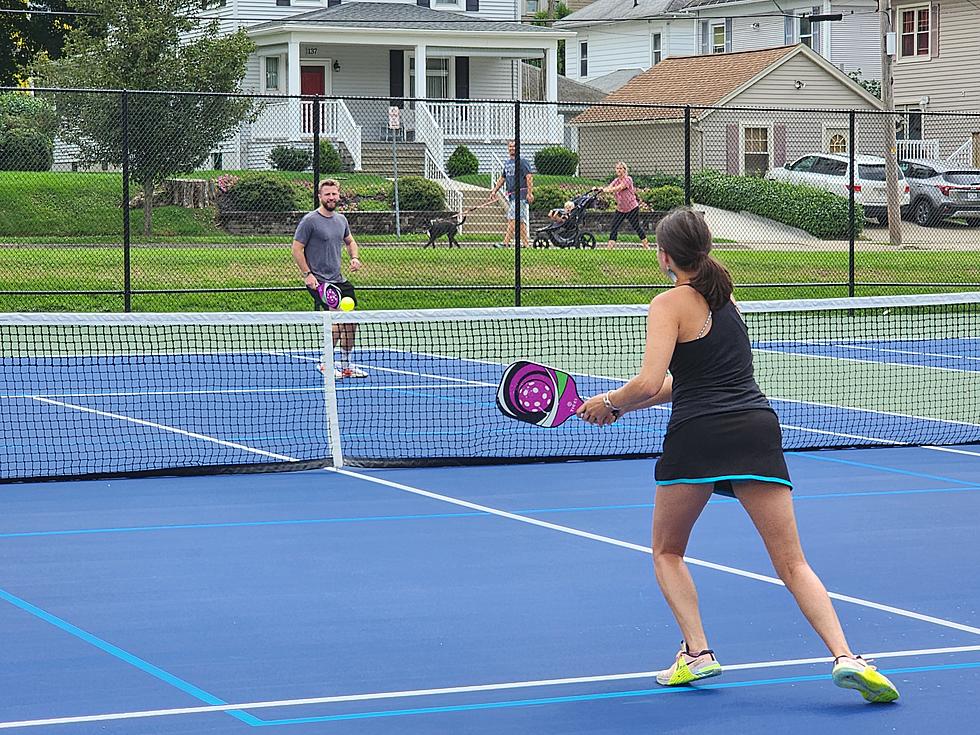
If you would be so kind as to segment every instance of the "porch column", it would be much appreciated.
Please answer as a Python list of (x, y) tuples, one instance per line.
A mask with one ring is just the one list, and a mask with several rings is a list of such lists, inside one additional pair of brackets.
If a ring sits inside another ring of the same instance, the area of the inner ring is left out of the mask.
[[(301, 94), (300, 49), (298, 41), (290, 40), (287, 46), (287, 95), (297, 95)], [(301, 124), (302, 116), (300, 100), (296, 99), (287, 100), (288, 119), (286, 129), (291, 140), (298, 141), (301, 136), (302, 128)]]
[(426, 44), (420, 43), (415, 45), (415, 96), (418, 98), (427, 98), (426, 72)]
[(545, 63), (544, 63), (546, 78), (545, 101), (552, 102), (558, 102), (557, 44), (548, 47), (545, 51)]

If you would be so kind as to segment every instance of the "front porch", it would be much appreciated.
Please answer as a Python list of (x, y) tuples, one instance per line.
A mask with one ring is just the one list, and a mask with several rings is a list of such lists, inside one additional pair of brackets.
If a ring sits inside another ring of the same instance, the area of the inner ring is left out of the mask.
[[(521, 118), (522, 141), (540, 146), (564, 142), (564, 125), (558, 112), (557, 42), (571, 33), (501, 20), (488, 20), (411, 5), (362, 2), (341, 5), (255, 26), (248, 30), (256, 45), (252, 74), (260, 92), (268, 95), (245, 134), (250, 143), (309, 145), (315, 133), (342, 146), (359, 170), (363, 143), (392, 139), (392, 135), (426, 145), (427, 165), (442, 170), (456, 145), (463, 144), (486, 150), (477, 156), (489, 166), (495, 148), (503, 154), (507, 141), (514, 137), (514, 99), (522, 98), (522, 61), (540, 58), (545, 75), (545, 101), (553, 104), (524, 105)], [(388, 108), (392, 103), (400, 107), (401, 129), (395, 134), (388, 128)], [(391, 13), (407, 16), (393, 24)]]

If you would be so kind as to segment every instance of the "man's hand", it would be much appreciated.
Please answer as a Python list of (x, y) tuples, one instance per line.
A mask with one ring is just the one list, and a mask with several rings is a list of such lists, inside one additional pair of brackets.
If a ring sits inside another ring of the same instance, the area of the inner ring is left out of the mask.
[(304, 279), (304, 282), (307, 287), (314, 290), (318, 287), (318, 282), (316, 277), (313, 273), (309, 273)]
[(362, 265), (361, 260), (355, 256), (350, 258), (350, 269), (355, 272), (361, 269)]
[(527, 195), (527, 199), (528, 203), (533, 203), (534, 201), (534, 197), (533, 193), (529, 191)]

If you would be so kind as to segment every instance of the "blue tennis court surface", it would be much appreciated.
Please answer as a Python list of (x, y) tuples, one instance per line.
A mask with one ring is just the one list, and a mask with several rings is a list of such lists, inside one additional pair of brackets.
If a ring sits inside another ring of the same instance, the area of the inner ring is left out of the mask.
[(711, 502), (696, 529), (689, 549), (711, 643), (727, 668), (724, 676), (696, 689), (658, 689), (648, 673), (669, 664), (679, 635), (655, 584), (648, 554), (653, 460), (486, 467), (335, 471), (6, 485), (0, 524), (0, 625), (5, 633), (0, 728), (42, 733), (244, 733), (256, 726), (283, 733), (612, 733), (756, 731), (791, 726), (796, 733), (873, 732), (972, 731), (980, 686), (980, 546), (975, 542), (980, 506), (980, 451), (970, 447), (837, 450), (788, 454), (802, 536), (812, 564), (838, 599), (836, 605), (854, 648), (875, 657), (903, 693), (897, 705), (873, 706), (831, 684), (823, 648), (773, 575), (762, 545), (738, 504), (722, 497)]

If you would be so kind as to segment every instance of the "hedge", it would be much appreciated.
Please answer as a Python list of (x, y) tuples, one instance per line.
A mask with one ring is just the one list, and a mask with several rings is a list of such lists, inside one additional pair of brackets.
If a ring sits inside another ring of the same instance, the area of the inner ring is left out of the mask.
[(652, 211), (667, 212), (675, 208), (685, 204), (685, 197), (684, 190), (678, 186), (670, 185), (666, 185), (648, 189), (643, 189), (639, 191), (639, 197)]
[[(401, 210), (417, 210), (440, 211), (445, 210), (445, 193), (442, 187), (435, 182), (418, 176), (399, 177), (398, 185), (399, 197), (399, 206)], [(394, 208), (394, 192), (392, 187), (390, 203)]]
[(446, 171), (451, 178), (456, 178), (467, 175), (476, 174), (479, 168), (479, 162), (476, 156), (464, 145), (459, 145), (450, 156), (447, 162)]
[(329, 174), (343, 172), (343, 164), (338, 152), (330, 140), (321, 140), (319, 146), (319, 172)]
[[(801, 229), (817, 237), (825, 239), (847, 239), (849, 235), (848, 222), (848, 199), (816, 188), (754, 177), (726, 175), (715, 171), (704, 171), (692, 176), (692, 199), (698, 203), (733, 211), (745, 211)], [(856, 234), (862, 230), (864, 219), (863, 207), (855, 203)]]
[(218, 207), (223, 211), (280, 212), (288, 212), (298, 209), (293, 187), (289, 183), (278, 177), (267, 175), (256, 175), (239, 181), (217, 199)]
[(304, 171), (310, 167), (312, 156), (309, 150), (302, 148), (295, 148), (284, 145), (278, 145), (271, 150), (268, 158), (273, 167), (278, 170), (289, 171)]
[(52, 140), (39, 130), (27, 128), (15, 128), (6, 130), (0, 130), (0, 170), (9, 171), (47, 171), (51, 169), (54, 161)]
[(571, 176), (575, 174), (578, 164), (579, 158), (578, 154), (562, 146), (550, 146), (540, 150), (534, 155), (535, 168), (537, 173), (548, 175)]

